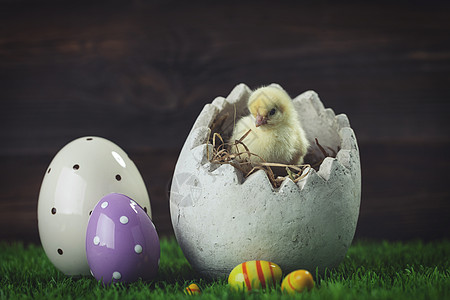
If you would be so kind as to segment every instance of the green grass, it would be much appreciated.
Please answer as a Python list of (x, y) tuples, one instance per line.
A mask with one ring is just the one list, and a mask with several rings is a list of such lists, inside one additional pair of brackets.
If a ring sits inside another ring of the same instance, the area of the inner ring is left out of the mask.
[[(161, 263), (158, 278), (152, 282), (139, 281), (127, 286), (121, 284), (105, 287), (92, 278), (77, 278), (67, 277), (54, 268), (46, 256), (41, 246), (32, 245), (26, 246), (20, 243), (9, 244), (0, 242), (0, 299), (7, 299), (172, 299), (189, 298), (194, 297), (184, 295), (184, 288), (189, 284), (194, 282), (198, 284), (203, 292), (201, 296), (194, 296), (199, 299), (292, 299), (287, 295), (282, 295), (279, 285), (273, 289), (244, 293), (231, 292), (225, 280), (207, 281), (194, 273), (175, 241), (171, 239), (161, 241)], [(298, 294), (296, 298), (305, 299), (450, 299), (450, 241), (444, 241), (425, 243), (418, 241), (402, 243), (378, 242), (356, 242), (349, 250), (345, 259), (337, 269), (327, 272), (316, 280), (316, 287), (309, 293)]]

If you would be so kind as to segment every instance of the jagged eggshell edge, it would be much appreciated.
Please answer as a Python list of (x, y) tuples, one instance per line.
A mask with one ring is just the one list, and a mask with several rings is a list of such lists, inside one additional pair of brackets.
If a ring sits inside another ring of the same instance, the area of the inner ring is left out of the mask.
[(325, 142), (338, 144), (340, 149), (335, 158), (327, 157), (322, 163), (318, 171), (311, 169), (306, 177), (297, 184), (287, 178), (278, 189), (273, 188), (264, 172), (259, 170), (244, 180), (242, 173), (229, 164), (219, 165), (209, 163), (211, 145), (207, 144), (210, 134), (210, 126), (219, 114), (228, 112), (245, 111), (247, 98), (252, 91), (244, 84), (237, 85), (227, 98), (219, 97), (205, 106), (196, 121), (182, 149), (175, 169), (170, 196), (170, 209), (172, 222), (177, 240), (187, 259), (196, 270), (205, 276), (214, 278), (227, 276), (233, 267), (245, 261), (258, 259), (272, 261), (278, 264), (285, 273), (301, 268), (312, 270), (318, 267), (319, 271), (337, 266), (343, 259), (353, 239), (358, 218), (361, 192), (361, 179), (359, 153), (356, 137), (350, 126), (347, 116), (343, 114), (336, 116), (331, 108), (326, 110), (315, 91), (307, 91), (294, 99), (294, 104), (299, 113), (308, 137), (313, 145), (314, 136), (320, 135)]

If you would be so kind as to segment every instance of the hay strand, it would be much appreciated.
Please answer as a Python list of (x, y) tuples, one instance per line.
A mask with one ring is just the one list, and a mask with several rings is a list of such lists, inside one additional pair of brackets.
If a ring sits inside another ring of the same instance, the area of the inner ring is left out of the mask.
[[(209, 157), (209, 149), (207, 154), (208, 160), (212, 163), (225, 164), (229, 164), (241, 171), (246, 178), (256, 171), (259, 170), (263, 170), (267, 175), (273, 187), (276, 188), (280, 187), (283, 181), (288, 178), (296, 183), (307, 176), (311, 167), (309, 164), (299, 165), (290, 165), (278, 163), (273, 163), (267, 162), (260, 156), (250, 151), (243, 141), (250, 133), (252, 129), (249, 129), (246, 133), (237, 140), (232, 143), (225, 143), (223, 138), (218, 132), (214, 132), (212, 139), (208, 145), (212, 144), (212, 158)], [(285, 169), (287, 173), (286, 176), (276, 176), (271, 167), (280, 167)], [(252, 155), (262, 161), (260, 162), (256, 162), (251, 160)], [(235, 147), (237, 153), (232, 153), (227, 149), (232, 149), (232, 147)], [(245, 151), (239, 151), (238, 145), (242, 145)], [(242, 155), (246, 155), (246, 159), (242, 160)], [(238, 157), (240, 161), (236, 160)]]
[(316, 145), (317, 145), (324, 156), (325, 157), (329, 156), (328, 155), (326, 151), (319, 143), (317, 138), (315, 138), (315, 141)]

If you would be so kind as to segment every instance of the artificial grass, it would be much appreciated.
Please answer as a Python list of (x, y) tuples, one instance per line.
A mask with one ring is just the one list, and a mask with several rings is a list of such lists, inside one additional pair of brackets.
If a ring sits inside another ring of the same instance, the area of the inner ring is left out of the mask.
[[(159, 276), (152, 282), (139, 281), (128, 285), (121, 284), (105, 287), (92, 277), (78, 278), (65, 276), (54, 267), (47, 258), (41, 246), (31, 245), (25, 246), (21, 243), (0, 243), (0, 299), (163, 299), (175, 299), (195, 297), (199, 299), (290, 299), (294, 297), (282, 293), (279, 285), (275, 288), (247, 293), (231, 292), (225, 280), (207, 281), (194, 273), (174, 239), (162, 239), (161, 244), (161, 258)], [(450, 299), (450, 240), (425, 243), (419, 241), (403, 242), (382, 242), (358, 241), (351, 246), (344, 260), (337, 269), (329, 271), (316, 279), (316, 286), (311, 292), (295, 295), (299, 299)], [(195, 281), (204, 292), (199, 296), (189, 296), (184, 294), (184, 288)]]

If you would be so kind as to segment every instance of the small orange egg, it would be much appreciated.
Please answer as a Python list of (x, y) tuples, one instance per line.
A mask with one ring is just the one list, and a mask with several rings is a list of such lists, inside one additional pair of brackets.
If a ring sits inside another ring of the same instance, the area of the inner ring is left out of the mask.
[(185, 293), (188, 295), (197, 295), (201, 294), (201, 291), (197, 284), (193, 283), (194, 284), (190, 284), (185, 290)]
[(230, 273), (228, 278), (228, 282), (231, 288), (238, 291), (243, 290), (251, 291), (253, 289), (266, 288), (266, 286), (274, 286), (280, 282), (282, 276), (282, 272), (280, 267), (274, 263), (268, 261), (256, 260), (242, 263), (235, 267)]
[(300, 293), (307, 289), (309, 292), (313, 288), (315, 284), (311, 273), (306, 270), (297, 270), (288, 274), (284, 279), (281, 286), (281, 290), (290, 294)]

